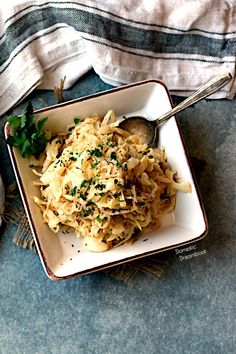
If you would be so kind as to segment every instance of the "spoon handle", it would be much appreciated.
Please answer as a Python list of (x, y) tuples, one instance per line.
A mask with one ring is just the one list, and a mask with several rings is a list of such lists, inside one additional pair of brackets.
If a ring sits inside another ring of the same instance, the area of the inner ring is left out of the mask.
[(223, 74), (219, 75), (201, 87), (182, 102), (178, 105), (166, 113), (161, 116), (157, 119), (154, 121), (159, 124), (158, 125), (167, 120), (174, 115), (195, 103), (215, 92), (226, 85), (227, 84), (231, 81), (232, 77), (230, 73), (225, 73), (227, 74)]

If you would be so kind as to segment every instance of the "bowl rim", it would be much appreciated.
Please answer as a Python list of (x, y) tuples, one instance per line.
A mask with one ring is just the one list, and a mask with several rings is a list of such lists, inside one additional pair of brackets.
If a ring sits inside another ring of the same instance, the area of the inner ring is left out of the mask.
[[(200, 208), (203, 216), (205, 227), (204, 231), (198, 236), (188, 241), (169, 246), (135, 255), (119, 260), (85, 270), (62, 276), (55, 275), (55, 274), (48, 265), (47, 260), (41, 247), (39, 239), (35, 228), (34, 223), (27, 200), (21, 177), (17, 167), (16, 158), (12, 147), (7, 144), (7, 146), (14, 172), (19, 189), (23, 204), (29, 223), (33, 236), (39, 256), (40, 256), (43, 267), (48, 277), (52, 280), (64, 280), (87, 274), (95, 272), (142, 258), (150, 256), (158, 253), (162, 253), (173, 249), (199, 241), (207, 235), (209, 228), (208, 222), (202, 199), (193, 169), (189, 154), (178, 122), (175, 116), (174, 117), (183, 147), (183, 151), (187, 161), (189, 168), (196, 190), (197, 197), (199, 201)], [(87, 100), (127, 89), (133, 87), (151, 83), (156, 83), (163, 86), (168, 96), (171, 105), (173, 108), (173, 102), (169, 90), (163, 81), (156, 79), (148, 79), (117, 87), (107, 90), (101, 91), (96, 93), (49, 106), (40, 109), (34, 110), (35, 114), (41, 113), (45, 111), (49, 111), (60, 107)], [(4, 127), (5, 140), (7, 140), (10, 130), (10, 125), (7, 121)]]

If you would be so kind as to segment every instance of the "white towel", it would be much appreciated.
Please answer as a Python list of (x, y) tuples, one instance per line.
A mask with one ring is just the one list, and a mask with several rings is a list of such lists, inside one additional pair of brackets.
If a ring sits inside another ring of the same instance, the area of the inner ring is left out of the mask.
[(7, 111), (31, 92), (34, 88), (53, 89), (59, 82), (66, 75), (65, 89), (69, 87), (92, 67), (104, 81), (113, 85), (120, 85), (150, 78), (162, 79), (173, 94), (184, 96), (189, 94), (201, 85), (220, 73), (230, 72), (234, 79), (230, 84), (213, 95), (212, 98), (234, 98), (236, 89), (235, 77), (236, 47), (236, 0), (155, 0), (104, 0), (43, 1), (3, 0), (0, 5), (0, 115)]

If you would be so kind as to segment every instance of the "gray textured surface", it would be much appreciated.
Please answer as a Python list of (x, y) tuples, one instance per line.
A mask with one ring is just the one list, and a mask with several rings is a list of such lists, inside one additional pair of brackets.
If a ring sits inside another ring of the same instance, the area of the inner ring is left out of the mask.
[[(197, 250), (206, 250), (206, 254), (182, 262), (173, 251), (171, 264), (160, 280), (141, 274), (130, 284), (116, 280), (103, 273), (97, 273), (61, 282), (53, 282), (46, 277), (37, 255), (19, 248), (11, 243), (16, 227), (12, 225), (4, 226), (0, 233), (0, 353), (53, 353), (57, 354), (78, 353), (84, 354), (91, 353), (101, 354), (110, 353), (146, 353), (232, 353), (236, 351), (235, 305), (236, 301), (235, 263), (236, 204), (235, 197), (236, 165), (236, 101), (203, 101), (179, 115), (180, 125), (190, 154), (205, 161), (206, 165), (202, 172), (199, 184), (209, 222), (209, 235), (197, 245)], [(66, 99), (82, 96), (109, 88), (91, 72), (64, 94)], [(2, 130), (5, 118), (0, 121), (1, 130), (0, 151), (1, 158), (0, 171), (6, 186), (12, 182), (14, 178), (7, 153)], [(52, 92), (34, 92), (31, 96), (35, 109), (44, 106), (43, 99), (49, 104), (54, 103)], [(23, 103), (13, 111), (19, 113), (25, 104)]]

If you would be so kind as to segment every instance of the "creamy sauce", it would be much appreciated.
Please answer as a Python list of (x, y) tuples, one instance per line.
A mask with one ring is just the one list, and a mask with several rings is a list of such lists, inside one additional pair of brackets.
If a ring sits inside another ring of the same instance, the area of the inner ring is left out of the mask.
[(150, 142), (152, 135), (152, 131), (150, 126), (141, 119), (138, 119), (138, 118), (134, 120), (128, 119), (123, 123), (122, 124), (122, 129), (129, 131), (131, 134), (140, 136), (141, 138), (141, 142), (142, 144), (146, 143), (150, 143)]

